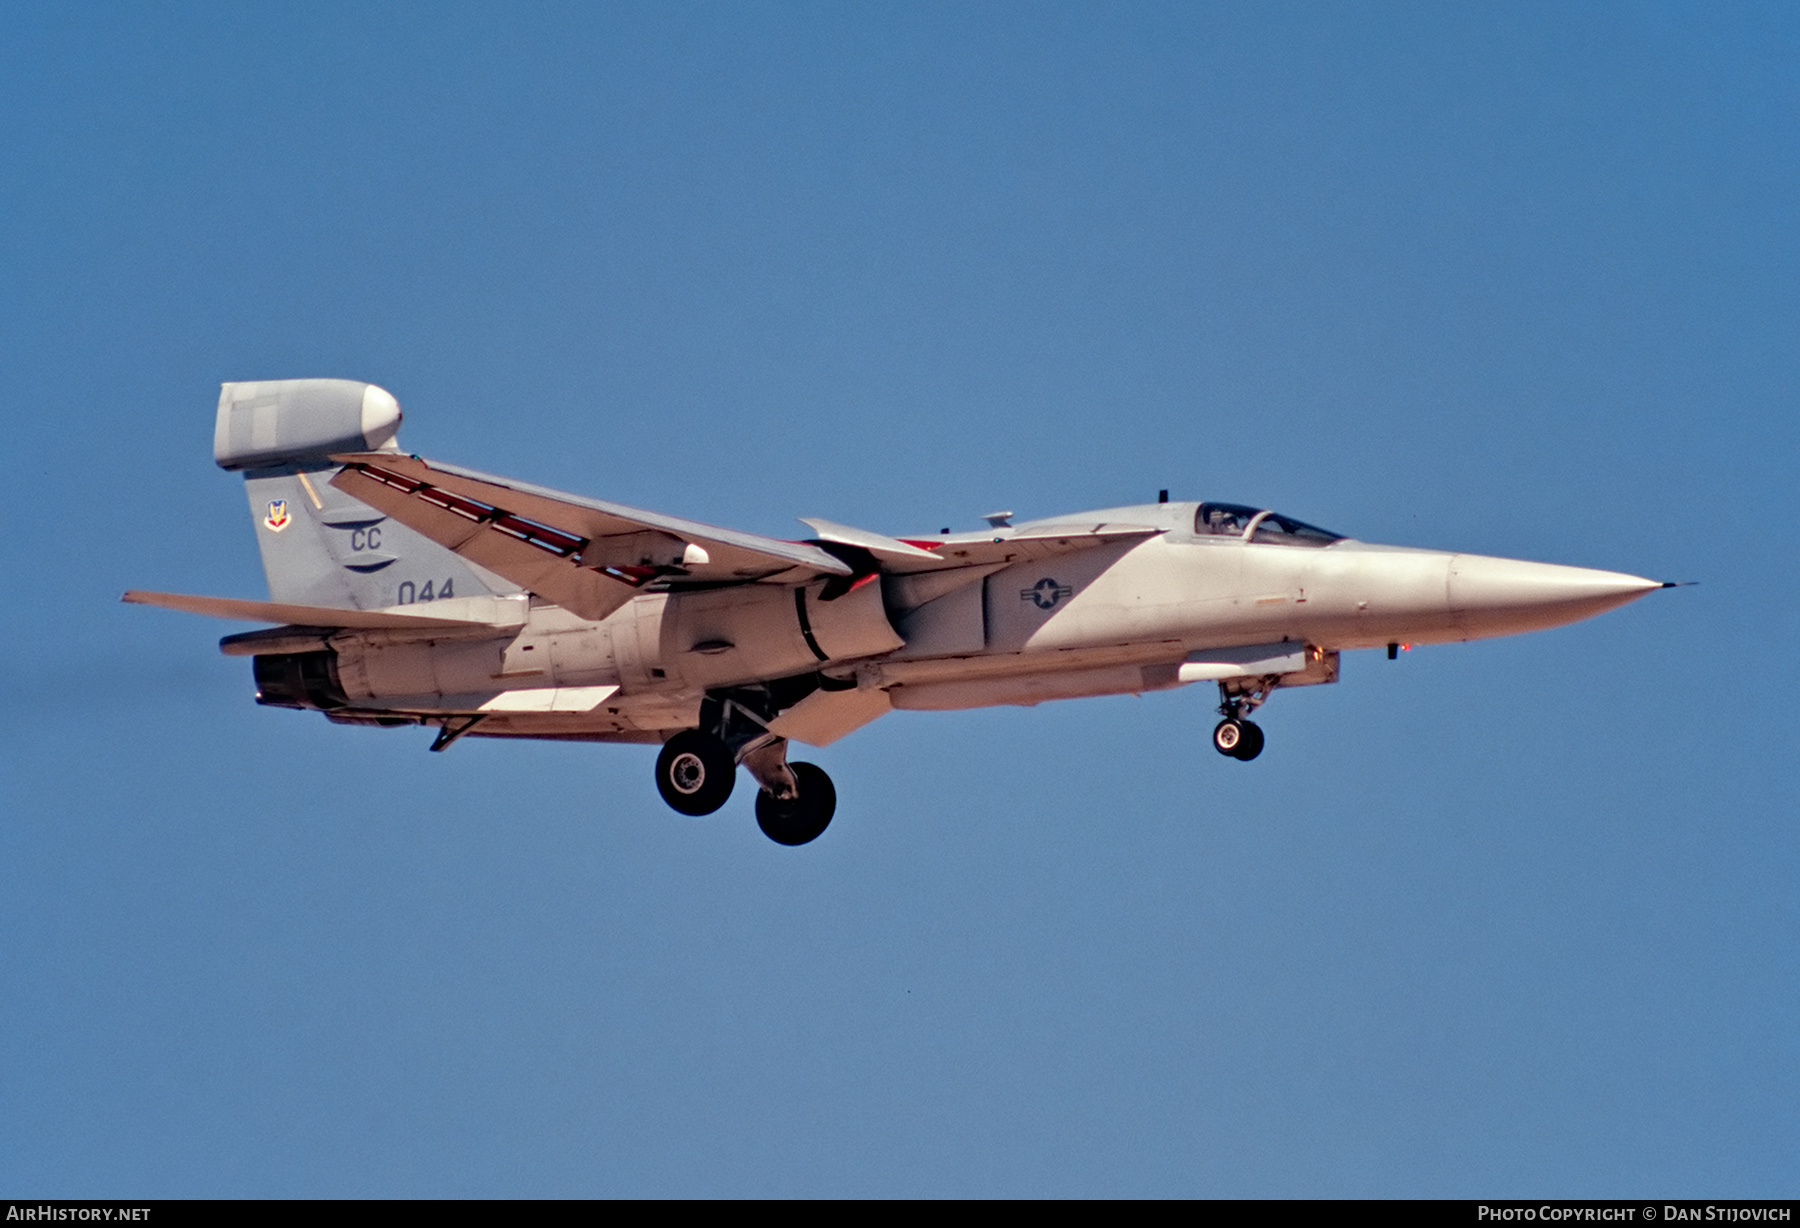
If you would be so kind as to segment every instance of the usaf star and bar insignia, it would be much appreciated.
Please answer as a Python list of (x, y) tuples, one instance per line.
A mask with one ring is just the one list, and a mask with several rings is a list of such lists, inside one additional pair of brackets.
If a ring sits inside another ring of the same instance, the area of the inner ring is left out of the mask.
[(1059, 582), (1052, 578), (1047, 577), (1040, 580), (1032, 587), (1021, 590), (1020, 594), (1021, 600), (1032, 601), (1040, 610), (1050, 610), (1062, 600), (1072, 595), (1072, 588)]

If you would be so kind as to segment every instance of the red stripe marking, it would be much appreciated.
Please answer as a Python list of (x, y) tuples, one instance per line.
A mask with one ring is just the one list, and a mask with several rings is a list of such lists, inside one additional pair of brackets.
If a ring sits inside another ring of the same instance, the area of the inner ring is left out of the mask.
[(576, 553), (587, 544), (587, 540), (495, 507), (368, 464), (358, 464), (357, 468), (371, 479), (435, 506), (478, 523), (485, 523), (525, 543), (566, 558)]
[(606, 567), (602, 572), (635, 587), (639, 587), (660, 575), (662, 570), (656, 567), (633, 565)]

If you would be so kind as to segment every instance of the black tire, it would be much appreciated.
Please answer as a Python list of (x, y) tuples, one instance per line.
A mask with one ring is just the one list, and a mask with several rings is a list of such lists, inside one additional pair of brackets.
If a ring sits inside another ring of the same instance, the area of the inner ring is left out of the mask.
[(1232, 718), (1227, 718), (1219, 723), (1213, 732), (1213, 744), (1218, 752), (1229, 757), (1236, 757), (1238, 748), (1243, 741), (1248, 723)]
[(725, 804), (733, 790), (736, 774), (734, 758), (723, 742), (713, 735), (697, 730), (685, 730), (676, 734), (665, 743), (656, 763), (656, 783), (663, 800), (680, 814), (701, 816), (713, 813)]
[(803, 845), (817, 838), (828, 826), (835, 811), (836, 800), (835, 787), (827, 774), (817, 766), (802, 761), (788, 764), (796, 779), (797, 795), (791, 799), (779, 799), (766, 790), (759, 791), (755, 804), (758, 826), (771, 840), (786, 846)]
[(1247, 762), (1256, 758), (1264, 748), (1265, 739), (1263, 732), (1258, 725), (1249, 721), (1242, 721), (1242, 735), (1237, 746), (1231, 753), (1238, 760)]

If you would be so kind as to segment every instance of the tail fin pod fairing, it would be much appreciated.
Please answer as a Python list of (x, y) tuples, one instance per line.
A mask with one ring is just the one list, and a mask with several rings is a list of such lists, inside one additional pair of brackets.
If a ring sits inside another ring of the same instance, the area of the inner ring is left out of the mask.
[(370, 610), (449, 598), (489, 596), (518, 592), (517, 587), (464, 559), (331, 485), (341, 466), (329, 459), (335, 453), (376, 451), (398, 455), (397, 433), (402, 415), (396, 399), (381, 387), (352, 380), (305, 379), (227, 383), (222, 386), (215, 427), (214, 456), (220, 467), (243, 473), (271, 599), (279, 603)]

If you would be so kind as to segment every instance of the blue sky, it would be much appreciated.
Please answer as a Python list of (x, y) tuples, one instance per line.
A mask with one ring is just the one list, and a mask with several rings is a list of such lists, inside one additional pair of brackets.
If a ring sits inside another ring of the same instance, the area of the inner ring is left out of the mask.
[[(0, 487), (5, 639), (0, 778), (0, 1189), (22, 1196), (842, 1194), (1748, 1196), (1793, 1193), (1800, 1084), (1794, 510), (1800, 19), (1784, 5), (1201, 5), (85, 6), (14, 4), (0, 14), (0, 355), (10, 476)], [(241, 485), (209, 459), (218, 382), (313, 375), (370, 379), (399, 396), (409, 450), (566, 489), (784, 537), (801, 514), (901, 533), (1175, 495), (1269, 505), (1357, 537), (1702, 580), (1584, 624), (1516, 639), (1347, 658), (1342, 685), (1279, 696), (1263, 713), (1270, 748), (1251, 766), (1213, 754), (1205, 690), (966, 713), (898, 713), (815, 755), (839, 784), (839, 817), (819, 843), (788, 851), (758, 834), (743, 794), (709, 820), (677, 818), (655, 796), (648, 748), (462, 743), (439, 757), (420, 730), (358, 730), (252, 704), (248, 663), (215, 652), (224, 623), (116, 604), (125, 587), (262, 596)]]

